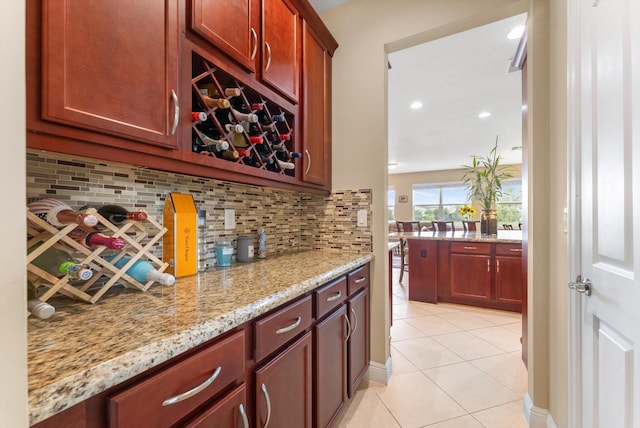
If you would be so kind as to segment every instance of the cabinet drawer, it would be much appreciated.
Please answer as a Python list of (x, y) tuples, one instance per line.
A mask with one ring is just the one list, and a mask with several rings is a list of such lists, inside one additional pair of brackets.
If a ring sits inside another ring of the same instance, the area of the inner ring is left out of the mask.
[(463, 242), (452, 242), (450, 248), (450, 252), (474, 254), (491, 254), (491, 244), (487, 243)]
[(309, 327), (312, 321), (312, 296), (307, 297), (289, 305), (282, 309), (260, 320), (255, 322), (255, 360), (257, 362), (295, 337)]
[(522, 244), (496, 244), (496, 255), (518, 256), (522, 256)]
[(184, 426), (184, 428), (224, 427), (248, 427), (248, 410), (246, 407), (246, 388), (244, 383), (234, 390), (230, 392), (201, 414)]
[(316, 319), (320, 319), (331, 310), (344, 302), (347, 296), (347, 277), (342, 277), (318, 289), (314, 292), (315, 298)]
[(369, 263), (349, 273), (347, 277), (348, 293), (349, 295), (353, 295), (357, 291), (364, 287), (369, 285)]
[[(121, 392), (109, 397), (109, 427), (170, 426), (186, 416), (245, 373), (245, 335), (243, 330), (220, 341), (128, 388)], [(166, 401), (175, 397), (180, 397), (173, 403)]]

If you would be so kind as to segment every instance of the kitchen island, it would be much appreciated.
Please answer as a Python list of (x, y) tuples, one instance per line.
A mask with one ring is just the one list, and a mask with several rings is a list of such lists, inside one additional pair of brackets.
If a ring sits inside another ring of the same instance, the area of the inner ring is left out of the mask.
[(520, 312), (525, 298), (526, 286), (526, 279), (524, 275), (522, 252), (522, 231), (500, 230), (496, 236), (488, 236), (473, 232), (422, 232), (391, 234), (388, 236), (407, 240), (409, 251), (409, 299), (430, 303), (447, 302), (471, 305)]
[(56, 307), (56, 313), (50, 320), (28, 319), (28, 347), (30, 425), (34, 424), (107, 390), (256, 318), (370, 262), (374, 258), (370, 253), (362, 254), (327, 251), (307, 251), (284, 254), (244, 264), (235, 264), (228, 268), (217, 268), (191, 277), (179, 278), (173, 286), (154, 285), (146, 292), (114, 286), (98, 303), (91, 305), (60, 297), (48, 301)]

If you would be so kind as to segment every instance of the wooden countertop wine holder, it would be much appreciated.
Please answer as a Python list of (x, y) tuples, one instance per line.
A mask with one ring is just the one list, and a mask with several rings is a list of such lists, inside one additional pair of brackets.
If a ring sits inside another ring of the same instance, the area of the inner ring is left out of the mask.
[[(148, 290), (154, 281), (149, 281), (142, 284), (125, 273), (140, 257), (149, 262), (161, 273), (169, 266), (152, 253), (153, 248), (168, 230), (149, 216), (144, 222), (130, 220), (119, 226), (114, 225), (97, 213), (93, 207), (84, 212), (94, 215), (103, 227), (101, 233), (124, 240), (126, 244), (122, 250), (114, 250), (101, 246), (87, 248), (68, 235), (78, 226), (73, 224), (57, 229), (31, 212), (27, 208), (27, 230), (28, 236), (27, 249), (41, 243), (37, 248), (27, 255), (27, 265), (28, 277), (38, 287), (47, 287), (46, 292), (39, 296), (39, 300), (46, 301), (57, 293), (90, 303), (96, 303), (114, 284), (119, 283), (144, 291)], [(73, 249), (72, 256), (77, 263), (89, 266), (93, 271), (93, 276), (87, 281), (70, 281), (69, 276), (55, 277), (36, 266), (31, 262), (51, 246), (66, 250)], [(113, 264), (125, 256), (132, 257), (122, 268), (118, 268)], [(101, 257), (107, 254), (115, 256), (111, 262)], [(93, 285), (102, 279), (104, 283)]]

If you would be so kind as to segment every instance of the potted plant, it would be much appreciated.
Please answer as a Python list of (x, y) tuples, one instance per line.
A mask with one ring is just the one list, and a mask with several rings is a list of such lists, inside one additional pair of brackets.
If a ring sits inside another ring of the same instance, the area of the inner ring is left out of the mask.
[(502, 196), (502, 184), (504, 180), (514, 177), (510, 167), (501, 167), (500, 162), (501, 158), (497, 152), (497, 138), (494, 146), (486, 157), (473, 155), (471, 165), (465, 165), (466, 171), (461, 179), (468, 186), (468, 195), (470, 200), (477, 200), (481, 209), (481, 233), (489, 235), (497, 235), (497, 226), (496, 199)]

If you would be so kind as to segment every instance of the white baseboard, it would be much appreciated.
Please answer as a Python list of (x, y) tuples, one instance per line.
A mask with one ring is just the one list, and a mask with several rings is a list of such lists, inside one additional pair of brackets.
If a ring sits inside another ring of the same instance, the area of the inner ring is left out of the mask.
[(389, 357), (385, 365), (372, 361), (370, 361), (367, 373), (366, 373), (365, 377), (367, 380), (382, 384), (387, 385), (391, 376), (391, 357)]
[(528, 393), (526, 393), (523, 402), (523, 412), (528, 424), (530, 428), (558, 428), (548, 410), (533, 405), (533, 403)]

